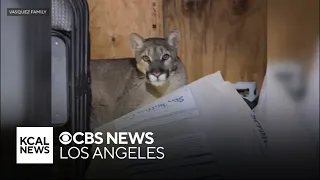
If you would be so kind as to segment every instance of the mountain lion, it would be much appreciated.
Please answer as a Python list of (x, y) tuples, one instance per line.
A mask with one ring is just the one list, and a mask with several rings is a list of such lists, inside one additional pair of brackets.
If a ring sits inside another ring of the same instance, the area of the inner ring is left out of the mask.
[(160, 38), (156, 37), (143, 39), (140, 35), (134, 33), (130, 34), (130, 41), (135, 57), (136, 58), (112, 60), (91, 60), (91, 71), (92, 105), (91, 126), (92, 130), (101, 125), (108, 122), (150, 103), (158, 98), (175, 90), (187, 84), (187, 79), (184, 67), (177, 54), (178, 47), (180, 39), (180, 33), (172, 30), (166, 38)]

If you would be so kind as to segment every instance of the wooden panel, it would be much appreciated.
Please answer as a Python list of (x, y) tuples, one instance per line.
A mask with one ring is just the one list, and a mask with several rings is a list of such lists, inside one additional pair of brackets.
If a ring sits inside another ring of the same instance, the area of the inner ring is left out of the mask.
[(163, 34), (162, 0), (88, 0), (90, 15), (91, 53), (91, 59), (108, 59), (119, 58), (132, 57), (132, 53), (129, 42), (129, 34), (132, 32), (136, 32), (144, 36), (162, 36)]
[(303, 1), (299, 0), (268, 0), (268, 62), (293, 61), (306, 62), (314, 57), (316, 41), (319, 39), (319, 0), (307, 0)]
[(220, 70), (226, 80), (233, 82), (240, 81), (256, 81), (258, 84), (258, 89), (260, 88), (264, 77), (266, 65), (266, 0), (250, 0), (246, 1), (236, 0), (165, 0), (164, 5), (165, 11), (164, 15), (165, 33), (172, 29), (176, 29), (180, 31), (182, 37), (180, 46), (179, 55), (186, 65), (189, 80), (193, 81), (206, 75)]

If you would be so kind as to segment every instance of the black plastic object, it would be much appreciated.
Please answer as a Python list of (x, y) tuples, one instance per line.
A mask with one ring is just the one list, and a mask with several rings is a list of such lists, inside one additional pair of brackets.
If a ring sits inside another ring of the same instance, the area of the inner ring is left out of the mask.
[(72, 79), (75, 95), (75, 99), (77, 103), (75, 107), (74, 111), (77, 112), (75, 117), (79, 123), (76, 123), (76, 128), (80, 130), (85, 131), (89, 130), (89, 121), (91, 105), (90, 102), (91, 97), (89, 89), (90, 88), (89, 83), (90, 79), (89, 66), (90, 53), (89, 42), (89, 22), (88, 5), (86, 0), (69, 0), (73, 8), (74, 12), (74, 22), (73, 27), (71, 33), (71, 57), (73, 64), (72, 74), (74, 75), (74, 79)]
[[(54, 155), (53, 178), (72, 178), (77, 176), (76, 162), (72, 161), (64, 160), (65, 161), (60, 160), (60, 147), (59, 136), (61, 132), (66, 131), (72, 133), (78, 131), (73, 120), (75, 115), (69, 110), (73, 109), (72, 105), (75, 105), (72, 102), (75, 96), (72, 90), (72, 84), (70, 80), (74, 78), (72, 71), (71, 46), (70, 32), (64, 31), (52, 30), (51, 40), (52, 46), (51, 62), (52, 68), (52, 97), (51, 95), (52, 102), (51, 111), (52, 117), (51, 122), (54, 127)], [(68, 149), (75, 144), (70, 144), (63, 149)]]
[[(74, 17), (74, 21), (71, 33), (71, 55), (72, 69), (71, 71), (73, 75), (71, 79), (71, 90), (74, 94), (71, 103), (74, 103), (71, 110), (72, 116), (71, 120), (74, 125), (74, 131), (80, 131), (84, 132), (90, 130), (89, 124), (89, 120), (91, 112), (91, 100), (90, 81), (89, 62), (90, 58), (89, 35), (89, 10), (88, 5), (86, 0), (69, 0), (72, 6), (73, 10)], [(76, 166), (76, 176), (79, 178), (83, 178), (85, 174), (87, 168), (89, 164), (89, 160), (77, 159)]]
[(70, 61), (70, 38), (64, 34), (60, 32), (56, 31), (52, 31), (51, 44), (51, 75), (52, 86), (51, 95), (52, 93), (51, 99), (52, 107), (51, 111), (52, 117), (51, 121), (53, 125), (62, 125), (67, 123), (68, 119), (68, 99), (69, 95), (68, 94), (69, 90), (68, 81), (69, 77), (68, 72), (69, 72), (67, 68), (71, 66), (67, 63)]
[[(64, 74), (64, 66), (68, 69), (66, 75), (67, 79), (67, 85), (63, 86), (63, 79), (53, 82), (62, 85), (56, 92), (52, 92), (52, 96), (55, 96), (63, 101), (64, 94), (67, 87), (67, 112), (64, 113), (63, 107), (52, 107), (52, 117), (60, 113), (59, 118), (54, 117), (52, 123), (55, 127), (54, 129), (55, 137), (54, 139), (56, 147), (54, 147), (56, 153), (58, 153), (60, 148), (59, 135), (62, 131), (67, 131), (72, 134), (76, 132), (83, 132), (90, 131), (89, 124), (91, 105), (90, 77), (89, 66), (90, 54), (88, 20), (88, 6), (86, 0), (68, 0), (72, 7), (73, 21), (71, 31), (52, 30), (52, 38), (61, 42), (66, 46), (67, 53), (65, 55), (62, 47), (53, 47), (52, 49), (56, 48), (56, 51), (60, 51), (60, 55), (51, 54), (60, 57), (65, 56), (67, 61), (65, 65), (60, 64), (60, 76)], [(57, 154), (55, 160), (54, 173), (57, 178), (83, 178), (86, 170), (89, 164), (88, 160), (79, 159), (73, 160), (60, 160), (59, 155)], [(72, 146), (76, 146), (80, 148), (87, 146), (85, 145), (76, 145), (72, 143), (67, 146), (63, 146), (67, 149)], [(63, 116), (67, 115), (67, 121), (64, 125)], [(56, 86), (53, 84), (53, 90)]]

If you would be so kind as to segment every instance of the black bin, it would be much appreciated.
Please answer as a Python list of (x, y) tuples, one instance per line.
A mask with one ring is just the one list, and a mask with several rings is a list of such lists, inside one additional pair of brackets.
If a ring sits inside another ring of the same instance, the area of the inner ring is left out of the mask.
[[(52, 37), (51, 35), (52, 59), (51, 66), (52, 72), (51, 76), (52, 84), (52, 111), (51, 109), (52, 125), (54, 126), (55, 140), (55, 153), (59, 153), (59, 134), (64, 131), (68, 131), (72, 134), (76, 132), (85, 132), (90, 130), (89, 123), (91, 101), (90, 82), (89, 59), (90, 61), (89, 33), (88, 26), (89, 22), (88, 13), (88, 5), (86, 0), (52, 0)], [(57, 154), (54, 161), (54, 174), (57, 178), (66, 177), (72, 178), (76, 177), (80, 178), (84, 176), (85, 171), (89, 163), (87, 160), (60, 160)], [(71, 143), (67, 146), (80, 146)]]

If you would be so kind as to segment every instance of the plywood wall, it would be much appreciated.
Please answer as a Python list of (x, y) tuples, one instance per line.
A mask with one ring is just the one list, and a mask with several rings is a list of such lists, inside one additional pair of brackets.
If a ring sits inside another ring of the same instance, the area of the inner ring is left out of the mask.
[(130, 57), (132, 54), (129, 44), (128, 37), (129, 33), (136, 32), (144, 36), (162, 36), (167, 34), (169, 30), (176, 29), (180, 31), (181, 35), (181, 45), (179, 51), (179, 55), (186, 65), (189, 81), (193, 81), (206, 75), (220, 70), (226, 80), (233, 82), (240, 81), (256, 81), (260, 89), (264, 77), (266, 65), (266, 0), (88, 0), (90, 12), (91, 51), (92, 59), (110, 59)]
[(313, 58), (315, 51), (316, 44), (319, 39), (319, 0), (268, 0), (268, 24), (267, 28), (268, 36), (268, 62), (295, 61), (308, 63), (309, 60)]
[[(256, 81), (260, 85), (264, 77), (266, 64), (266, 0), (239, 1), (225, 0), (165, 0), (165, 33), (172, 29), (179, 29), (183, 38), (179, 53), (185, 64), (191, 81), (195, 80), (203, 76), (219, 70), (221, 71), (225, 79), (233, 82), (240, 81)], [(248, 4), (240, 4), (244, 2)]]
[(145, 37), (152, 36), (163, 36), (163, 31), (162, 0), (88, 0), (90, 17), (91, 51), (91, 59), (113, 59), (118, 58), (131, 57), (132, 53), (129, 42), (129, 34), (132, 32), (136, 32)]

